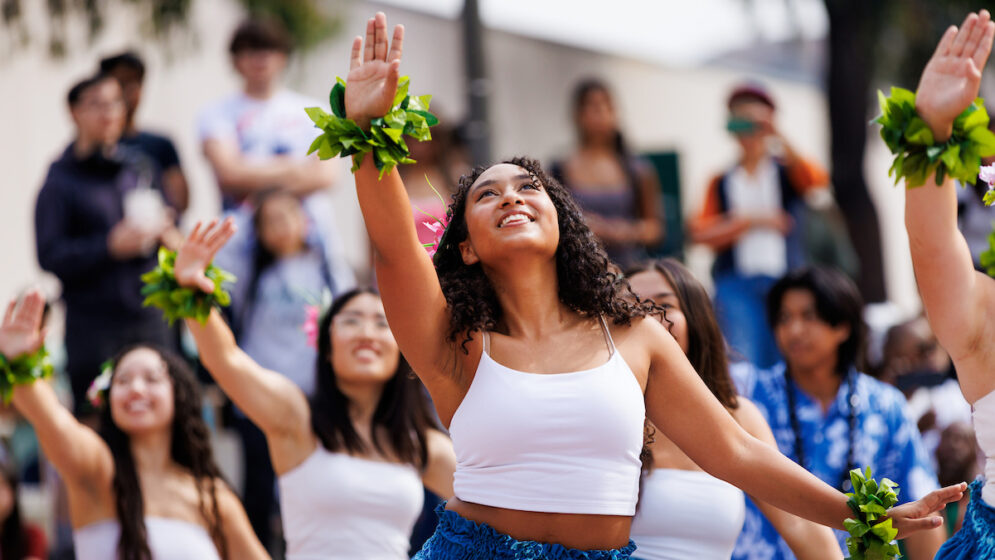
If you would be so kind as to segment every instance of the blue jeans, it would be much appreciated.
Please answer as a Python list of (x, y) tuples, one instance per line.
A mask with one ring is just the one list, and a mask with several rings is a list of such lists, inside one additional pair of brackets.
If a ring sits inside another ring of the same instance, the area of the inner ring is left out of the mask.
[(743, 359), (763, 369), (771, 367), (778, 362), (781, 358), (766, 316), (766, 295), (777, 279), (767, 276), (758, 276), (744, 277), (726, 273), (715, 277), (715, 308), (720, 328), (731, 350), (730, 357), (732, 361)]

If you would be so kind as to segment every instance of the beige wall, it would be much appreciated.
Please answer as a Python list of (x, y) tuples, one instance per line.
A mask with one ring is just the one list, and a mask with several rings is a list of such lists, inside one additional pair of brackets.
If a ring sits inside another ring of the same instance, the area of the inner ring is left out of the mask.
[[(0, 194), (0, 300), (41, 278), (33, 252), (33, 203), (48, 166), (71, 138), (71, 127), (63, 98), (69, 86), (92, 70), (99, 56), (136, 45), (147, 58), (149, 69), (139, 121), (145, 127), (170, 134), (176, 141), (193, 190), (189, 219), (212, 216), (219, 208), (214, 183), (196, 142), (195, 119), (202, 105), (238, 87), (226, 54), (227, 41), (241, 14), (233, 0), (202, 0), (194, 3), (193, 33), (169, 53), (142, 38), (129, 12), (115, 14), (108, 23), (108, 31), (94, 47), (61, 61), (51, 61), (37, 51), (22, 51), (0, 65), (0, 153), (4, 154)], [(698, 207), (707, 178), (734, 158), (735, 146), (724, 131), (724, 99), (731, 86), (745, 76), (718, 67), (674, 70), (498, 32), (487, 32), (485, 42), (492, 89), (493, 141), (495, 158), (525, 153), (545, 159), (570, 149), (572, 136), (567, 99), (573, 83), (580, 77), (597, 74), (614, 85), (626, 130), (636, 150), (676, 149), (680, 151), (685, 213)], [(407, 31), (403, 72), (412, 76), (414, 93), (431, 92), (443, 117), (458, 118), (464, 111), (460, 30), (458, 23), (392, 8), (386, 9), (391, 19), (405, 23)], [(907, 311), (917, 306), (901, 219), (901, 194), (888, 187), (886, 156), (875, 141), (867, 166), (885, 232), (889, 294)], [(808, 86), (781, 81), (767, 80), (780, 106), (780, 125), (799, 150), (826, 164), (828, 157), (826, 107), (822, 93)], [(362, 29), (366, 14), (383, 7), (373, 2), (350, 2), (345, 33), (298, 60), (288, 70), (287, 86), (324, 100), (335, 75), (345, 76), (350, 37)], [(346, 166), (337, 192), (338, 216), (349, 239), (365, 240)], [(692, 251), (693, 268), (707, 275), (707, 254)], [(361, 240), (352, 244), (354, 263), (361, 264), (366, 252)]]

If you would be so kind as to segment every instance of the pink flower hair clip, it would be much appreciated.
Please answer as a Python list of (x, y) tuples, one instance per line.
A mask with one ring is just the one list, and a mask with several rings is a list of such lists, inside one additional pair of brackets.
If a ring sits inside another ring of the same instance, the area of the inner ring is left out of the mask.
[[(422, 209), (415, 205), (415, 209), (433, 219), (430, 221), (423, 221), (422, 224), (434, 233), (434, 241), (422, 245), (427, 250), (429, 257), (434, 259), (435, 255), (442, 244), (448, 230), (450, 219), (448, 211), (440, 218)], [(443, 204), (444, 208), (446, 205), (446, 201), (436, 188), (433, 186), (426, 173), (425, 179), (429, 186)]]
[(94, 408), (99, 409), (104, 405), (107, 392), (110, 386), (114, 368), (113, 360), (108, 360), (101, 364), (101, 372), (91, 383), (86, 392), (86, 398)]
[(307, 339), (307, 343), (311, 348), (318, 349), (319, 327), (321, 318), (325, 311), (330, 307), (332, 300), (332, 295), (327, 289), (322, 292), (319, 301), (305, 306), (305, 320), (301, 328)]
[(979, 172), (979, 179), (987, 183), (988, 185), (988, 190), (984, 196), (984, 203), (990, 207), (995, 201), (995, 163), (985, 166), (981, 166)]

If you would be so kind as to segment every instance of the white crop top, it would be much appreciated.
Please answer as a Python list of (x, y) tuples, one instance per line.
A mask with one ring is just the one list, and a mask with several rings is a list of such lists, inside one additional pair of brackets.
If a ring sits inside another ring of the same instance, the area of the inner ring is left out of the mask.
[(743, 526), (745, 517), (744, 493), (737, 488), (704, 472), (657, 468), (644, 477), (638, 510), (631, 525), (631, 539), (638, 545), (633, 557), (643, 560), (729, 560)]
[(633, 516), (637, 498), (645, 409), (641, 387), (613, 343), (604, 319), (600, 320), (610, 353), (609, 361), (593, 369), (559, 374), (536, 374), (513, 370), (498, 363), (489, 356), (489, 336), (484, 332), (483, 350), (473, 381), (451, 421), (450, 432), (458, 462), (453, 480), (455, 494), (460, 500), (495, 507), (538, 512)]
[[(221, 560), (217, 549), (207, 530), (201, 525), (177, 519), (158, 517), (145, 517), (147, 539), (152, 555), (152, 560), (187, 560), (195, 558), (199, 560)], [(87, 525), (73, 531), (74, 550), (77, 560), (111, 560), (118, 557), (117, 550), (120, 534), (120, 526), (117, 519), (109, 519)]]
[(282, 521), (287, 547), (286, 558), (290, 560), (347, 559), (392, 560), (407, 560), (412, 529), (422, 509), (424, 498), (423, 485), (418, 471), (411, 465), (363, 459), (343, 453), (331, 452), (320, 445), (303, 463), (278, 478)]
[(992, 391), (976, 401), (974, 405), (973, 415), (975, 434), (979, 445), (985, 456), (985, 484), (982, 490), (982, 497), (988, 505), (995, 507), (995, 391)]

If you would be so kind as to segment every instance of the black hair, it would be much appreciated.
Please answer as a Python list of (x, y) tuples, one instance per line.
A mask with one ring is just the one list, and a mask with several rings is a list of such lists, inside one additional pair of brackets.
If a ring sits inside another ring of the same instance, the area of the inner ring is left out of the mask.
[(784, 296), (789, 290), (803, 290), (811, 293), (815, 301), (816, 312), (820, 320), (834, 327), (844, 324), (850, 329), (849, 337), (838, 347), (836, 369), (841, 376), (846, 375), (852, 366), (862, 370), (867, 330), (862, 317), (863, 301), (858, 289), (851, 279), (839, 270), (822, 266), (806, 266), (790, 272), (776, 282), (769, 292), (767, 298), (767, 318), (771, 328), (776, 328), (782, 308)]
[(229, 46), (230, 55), (236, 55), (245, 50), (273, 50), (288, 54), (293, 51), (293, 43), (284, 26), (272, 19), (249, 19), (240, 24), (234, 33)]
[[(580, 315), (593, 318), (604, 316), (617, 324), (629, 324), (632, 318), (642, 317), (655, 311), (654, 306), (635, 297), (622, 275), (613, 268), (603, 248), (586, 225), (580, 210), (567, 189), (544, 172), (538, 161), (523, 156), (502, 161), (523, 168), (540, 184), (550, 198), (556, 210), (559, 229), (559, 243), (555, 255), (559, 297), (561, 302)], [(447, 340), (455, 344), (466, 354), (473, 331), (493, 330), (503, 313), (494, 288), (479, 262), (472, 265), (464, 264), (458, 245), (467, 238), (468, 232), (465, 217), (468, 191), (480, 175), (490, 167), (478, 166), (470, 174), (462, 176), (447, 212), (449, 226), (434, 258), (441, 287), (449, 307), (450, 322)]]
[[(199, 385), (188, 365), (173, 353), (149, 344), (135, 344), (125, 348), (113, 358), (115, 376), (122, 358), (134, 350), (146, 348), (156, 352), (163, 361), (172, 384), (174, 407), (174, 415), (171, 430), (171, 459), (190, 473), (196, 482), (198, 492), (200, 512), (209, 528), (209, 533), (223, 560), (228, 558), (227, 544), (223, 531), (216, 486), (224, 483), (221, 472), (214, 460), (209, 432), (201, 413), (202, 399)], [(113, 487), (118, 521), (121, 529), (118, 545), (118, 555), (121, 560), (152, 560), (144, 518), (144, 502), (137, 470), (131, 450), (129, 436), (114, 423), (111, 413), (110, 394), (113, 389), (113, 381), (107, 390), (107, 402), (101, 414), (100, 433), (111, 451), (114, 463)]]
[(114, 80), (110, 75), (103, 73), (97, 73), (78, 82), (71, 87), (67, 95), (67, 102), (70, 107), (75, 107), (79, 102), (82, 96), (90, 89), (108, 80)]
[(126, 51), (119, 54), (103, 58), (100, 62), (99, 67), (99, 71), (104, 74), (109, 74), (120, 67), (135, 71), (141, 81), (145, 75), (145, 64), (138, 54), (133, 51)]
[(25, 535), (25, 529), (21, 516), (18, 497), (18, 490), (19, 484), (18, 477), (13, 465), (8, 463), (2, 463), (0, 467), (0, 474), (9, 486), (12, 498), (11, 510), (7, 517), (0, 524), (0, 532), (0, 557), (5, 558), (20, 559), (25, 557), (28, 551)]
[[(437, 427), (427, 405), (423, 387), (402, 355), (399, 354), (398, 366), (392, 376), (385, 384), (373, 417), (372, 444), (382, 454), (387, 448), (401, 461), (422, 469), (427, 465), (428, 458), (427, 433), (428, 429)], [(311, 423), (313, 432), (328, 451), (361, 454), (369, 451), (356, 430), (349, 415), (349, 398), (338, 387), (337, 376), (332, 364), (331, 328), (334, 317), (340, 313), (350, 301), (364, 293), (380, 297), (374, 289), (358, 288), (338, 296), (319, 322), (315, 393), (310, 399)], [(384, 429), (389, 441), (381, 442), (379, 427)]]

